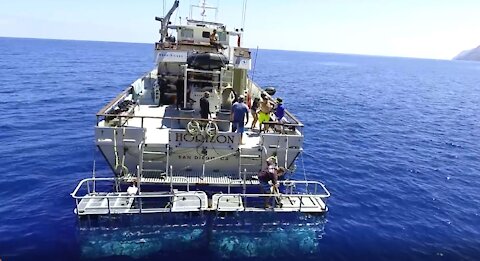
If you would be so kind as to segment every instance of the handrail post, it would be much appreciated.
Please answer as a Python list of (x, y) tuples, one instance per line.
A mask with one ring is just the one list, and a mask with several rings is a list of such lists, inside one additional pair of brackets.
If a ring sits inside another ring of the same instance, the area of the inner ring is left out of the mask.
[(170, 191), (173, 192), (173, 167), (174, 166), (170, 165)]
[(247, 175), (246, 169), (244, 169), (243, 182), (243, 193), (246, 194), (246, 173)]
[(242, 162), (241, 159), (242, 155), (242, 151), (240, 147), (238, 149), (239, 158), (238, 156), (238, 178), (241, 179), (241, 166)]
[[(187, 103), (188, 99), (187, 95), (188, 95), (187, 87), (188, 83), (188, 65), (186, 64), (181, 66), (184, 67), (184, 93), (183, 97), (182, 97), (184, 101), (183, 104), (183, 108), (186, 109), (187, 107)], [(177, 98), (178, 100), (178, 97)]]
[(80, 216), (79, 213), (78, 205), (79, 203), (77, 198), (75, 199), (76, 203), (76, 212), (78, 218)]
[(107, 197), (107, 202), (108, 214), (110, 215), (111, 214), (110, 205), (110, 201), (108, 195)]
[(299, 210), (301, 213), (303, 200), (303, 195), (300, 195)]
[(168, 143), (166, 146), (166, 154), (167, 152), (166, 158), (166, 162), (165, 171), (168, 176), (170, 161), (170, 146)]

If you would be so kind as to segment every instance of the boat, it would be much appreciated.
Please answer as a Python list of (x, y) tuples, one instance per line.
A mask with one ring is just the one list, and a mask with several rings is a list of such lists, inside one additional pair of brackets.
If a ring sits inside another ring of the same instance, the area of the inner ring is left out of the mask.
[[(218, 21), (207, 21), (205, 13), (212, 10), (217, 14), (218, 8), (206, 5), (205, 1), (190, 7), (190, 18), (185, 23), (173, 24), (170, 18), (181, 3), (176, 0), (166, 15), (154, 19), (160, 22), (160, 39), (154, 44), (155, 64), (153, 69), (135, 81), (96, 114), (95, 145), (112, 170), (111, 177), (99, 177), (94, 166), (91, 177), (81, 180), (71, 194), (75, 202), (74, 212), (80, 217), (129, 214), (174, 213), (196, 213), (263, 212), (324, 214), (328, 211), (327, 200), (330, 194), (324, 184), (318, 181), (294, 178), (296, 162), (303, 154), (304, 124), (286, 109), (284, 118), (278, 119), (272, 114), (270, 120), (262, 122), (258, 131), (251, 128), (253, 118), (250, 111), (243, 138), (241, 133), (233, 132), (230, 120), (235, 100), (243, 100), (249, 107), (255, 98), (262, 98), (274, 106), (278, 106), (274, 88), (263, 89), (254, 82), (248, 72), (252, 70), (252, 52), (241, 45), (244, 33), (243, 27), (231, 29)], [(262, 190), (258, 173), (270, 167), (287, 169), (285, 179), (278, 181), (280, 189)], [(201, 98), (207, 96), (210, 117), (201, 118)], [(201, 19), (193, 19), (192, 10), (200, 9)]]

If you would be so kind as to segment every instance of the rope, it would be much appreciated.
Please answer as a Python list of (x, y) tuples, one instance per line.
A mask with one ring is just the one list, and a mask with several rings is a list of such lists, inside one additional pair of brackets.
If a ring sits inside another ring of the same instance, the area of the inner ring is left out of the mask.
[(118, 157), (117, 144), (116, 140), (117, 142), (116, 134), (117, 136), (117, 130), (115, 127), (113, 135), (114, 143), (114, 147), (115, 163), (115, 171), (118, 166)]
[(301, 156), (302, 167), (304, 174), (304, 181), (307, 181), (305, 166), (304, 161), (304, 152), (302, 151), (300, 156)]
[(256, 65), (258, 54), (258, 52), (259, 46), (257, 46), (255, 55), (255, 59), (253, 67), (252, 77), (251, 78), (251, 82), (253, 82), (255, 74), (256, 69)]
[[(128, 168), (125, 165), (126, 152), (125, 149), (125, 143), (123, 142), (123, 147), (124, 149), (122, 161), (122, 166), (121, 164), (122, 170), (126, 170), (126, 173), (124, 174), (128, 174), (129, 172)], [(122, 128), (122, 141), (125, 141), (124, 140), (125, 136), (126, 128)]]
[[(115, 168), (114, 166), (115, 172), (120, 165), (122, 169), (122, 171), (125, 170), (127, 174), (129, 172), (127, 167), (123, 164), (125, 164), (125, 158), (126, 154), (124, 151), (123, 156), (122, 162), (121, 166), (119, 163), (119, 159), (117, 145), (117, 130), (115, 127), (114, 132), (114, 145), (115, 163)], [(123, 137), (125, 134), (125, 128), (123, 128)], [(118, 173), (121, 174), (122, 172)]]

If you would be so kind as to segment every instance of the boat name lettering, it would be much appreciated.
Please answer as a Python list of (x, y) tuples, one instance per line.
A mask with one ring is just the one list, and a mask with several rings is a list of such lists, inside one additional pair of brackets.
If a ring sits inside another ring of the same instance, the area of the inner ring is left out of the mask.
[(159, 53), (158, 56), (161, 57), (172, 57), (183, 58), (184, 56), (183, 54), (167, 53)]
[[(200, 160), (198, 159), (205, 160), (211, 160), (216, 158), (214, 157), (205, 156), (201, 156), (183, 155), (178, 155), (178, 159), (183, 160)], [(227, 160), (228, 162), (229, 158), (227, 157), (220, 157), (219, 160)]]
[(205, 137), (201, 134), (199, 134), (194, 136), (190, 134), (186, 133), (176, 133), (176, 142), (199, 142), (227, 144), (233, 144), (234, 142), (234, 136), (220, 134), (212, 137)]

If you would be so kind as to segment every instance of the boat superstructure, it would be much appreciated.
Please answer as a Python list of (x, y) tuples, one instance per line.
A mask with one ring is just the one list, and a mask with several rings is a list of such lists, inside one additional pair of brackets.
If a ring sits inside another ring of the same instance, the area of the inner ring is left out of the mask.
[[(97, 178), (94, 171), (92, 178), (82, 180), (72, 194), (77, 204), (76, 211), (77, 215), (91, 215), (137, 213), (216, 211), (254, 211), (305, 212), (322, 213), (327, 211), (326, 200), (330, 195), (323, 184), (315, 181), (302, 181), (284, 180), (282, 193), (273, 195), (260, 193), (257, 173), (267, 167), (266, 159), (275, 158), (276, 164), (294, 172), (296, 159), (301, 155), (304, 136), (302, 130), (304, 125), (287, 110), (281, 122), (272, 115), (271, 120), (263, 123), (259, 130), (251, 129), (251, 114), (241, 144), (240, 133), (232, 132), (230, 118), (232, 103), (242, 94), (247, 105), (264, 91), (247, 74), (252, 68), (251, 50), (240, 46), (244, 29), (229, 29), (222, 23), (205, 21), (204, 16), (200, 19), (187, 19), (186, 24), (173, 25), (169, 19), (180, 4), (178, 0), (164, 17), (155, 19), (161, 22), (160, 39), (155, 45), (155, 68), (137, 80), (98, 112), (95, 130), (95, 143), (113, 171), (114, 176), (110, 178)], [(203, 120), (200, 115), (200, 99), (208, 92), (211, 118)], [(275, 197), (276, 206), (264, 209), (262, 201)], [(202, 9), (202, 15), (208, 9), (218, 10), (203, 3), (196, 8)], [(271, 93), (266, 95), (272, 104), (276, 103)], [(212, 44), (211, 35), (216, 33), (217, 41)], [(126, 187), (134, 182), (134, 186)]]

